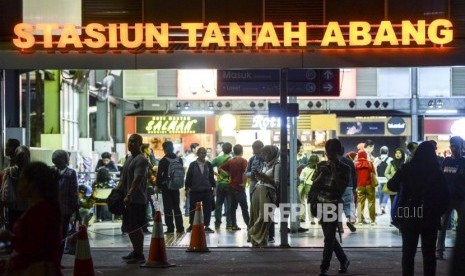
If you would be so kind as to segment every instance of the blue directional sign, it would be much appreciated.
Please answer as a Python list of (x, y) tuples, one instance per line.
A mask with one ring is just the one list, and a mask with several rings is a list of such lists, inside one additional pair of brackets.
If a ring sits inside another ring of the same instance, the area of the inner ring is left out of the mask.
[[(280, 86), (279, 82), (280, 76), (280, 70), (276, 69), (248, 70), (239, 69), (241, 70), (218, 70), (217, 75), (217, 95), (230, 97), (235, 96), (279, 96), (279, 92)], [(306, 97), (317, 96), (324, 96), (335, 97), (339, 96), (340, 89), (339, 76), (339, 69), (289, 69), (288, 74), (288, 96), (302, 96)]]

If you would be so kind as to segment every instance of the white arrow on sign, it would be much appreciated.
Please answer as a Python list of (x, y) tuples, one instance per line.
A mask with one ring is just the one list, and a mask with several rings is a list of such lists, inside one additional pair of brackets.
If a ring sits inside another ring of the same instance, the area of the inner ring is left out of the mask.
[(332, 79), (334, 75), (332, 71), (330, 70), (325, 70), (323, 73), (323, 78), (326, 80), (330, 80)]
[(332, 84), (328, 82), (327, 82), (323, 84), (322, 88), (324, 92), (331, 92), (333, 89), (334, 88)]

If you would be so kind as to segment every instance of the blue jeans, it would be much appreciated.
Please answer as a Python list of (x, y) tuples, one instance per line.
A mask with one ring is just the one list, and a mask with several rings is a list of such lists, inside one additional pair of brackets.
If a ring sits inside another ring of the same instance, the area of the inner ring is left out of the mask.
[[(388, 194), (384, 194), (382, 191), (383, 186), (387, 184), (388, 183), (379, 183), (378, 188), (378, 193), (380, 205), (381, 208), (385, 208), (386, 205), (389, 198), (389, 196)], [(392, 205), (392, 202), (391, 203)]]
[(215, 225), (219, 225), (221, 224), (223, 204), (225, 204), (226, 221), (227, 225), (228, 226), (232, 226), (232, 224), (230, 214), (230, 203), (228, 199), (229, 199), (229, 188), (228, 186), (223, 184), (223, 185), (219, 184), (221, 185), (217, 185), (216, 195), (215, 210)]
[(353, 191), (353, 187), (347, 187), (345, 191), (342, 196), (343, 204), (343, 210), (346, 217), (352, 219), (351, 222), (355, 220), (355, 207)]

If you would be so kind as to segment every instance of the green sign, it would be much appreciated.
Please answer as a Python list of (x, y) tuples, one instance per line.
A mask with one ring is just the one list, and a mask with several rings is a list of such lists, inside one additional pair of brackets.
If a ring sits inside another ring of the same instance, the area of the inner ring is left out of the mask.
[(196, 117), (177, 115), (159, 115), (161, 116), (141, 117), (136, 117), (136, 129), (137, 133), (146, 134), (188, 134), (205, 133), (205, 117)]

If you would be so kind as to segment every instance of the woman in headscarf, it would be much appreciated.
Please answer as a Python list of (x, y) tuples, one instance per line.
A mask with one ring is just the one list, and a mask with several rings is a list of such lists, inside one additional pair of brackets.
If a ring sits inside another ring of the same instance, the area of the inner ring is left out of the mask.
[(449, 204), (450, 197), (445, 177), (438, 164), (434, 147), (431, 142), (423, 142), (416, 149), (410, 161), (400, 167), (394, 176), (386, 183), (390, 191), (399, 192), (398, 203), (396, 207), (397, 210), (399, 227), (402, 235), (402, 267), (403, 275), (414, 275), (414, 266), (419, 237), (421, 236), (421, 243), (423, 258), (423, 271), (424, 275), (436, 275), (436, 258), (435, 254), (437, 237), (441, 216), (446, 210)]
[[(401, 165), (405, 163), (405, 152), (402, 148), (397, 148), (395, 151), (394, 158), (388, 165), (385, 172), (385, 176), (388, 181), (393, 178), (396, 172), (401, 166)], [(390, 195), (391, 205), (394, 201), (395, 193), (391, 193)]]
[(280, 152), (278, 147), (271, 145), (267, 145), (261, 151), (261, 155), (265, 161), (265, 166), (261, 172), (257, 172), (253, 175), (258, 181), (252, 194), (251, 205), (250, 219), (248, 233), (248, 237), (253, 247), (267, 246), (268, 242), (270, 227), (274, 227), (272, 214), (270, 215), (264, 211), (269, 209), (264, 205), (271, 204), (276, 204), (277, 196), (277, 192), (279, 187), (280, 171), (279, 156)]
[[(304, 211), (300, 217), (300, 221), (304, 223), (306, 222), (307, 199), (312, 183), (313, 183), (312, 178), (313, 175), (319, 162), (319, 157), (313, 153), (310, 157), (306, 167), (302, 171), (299, 178), (300, 182), (298, 189), (300, 201), (302, 205), (301, 207)], [(310, 221), (312, 225), (315, 224), (313, 217), (310, 213)]]

